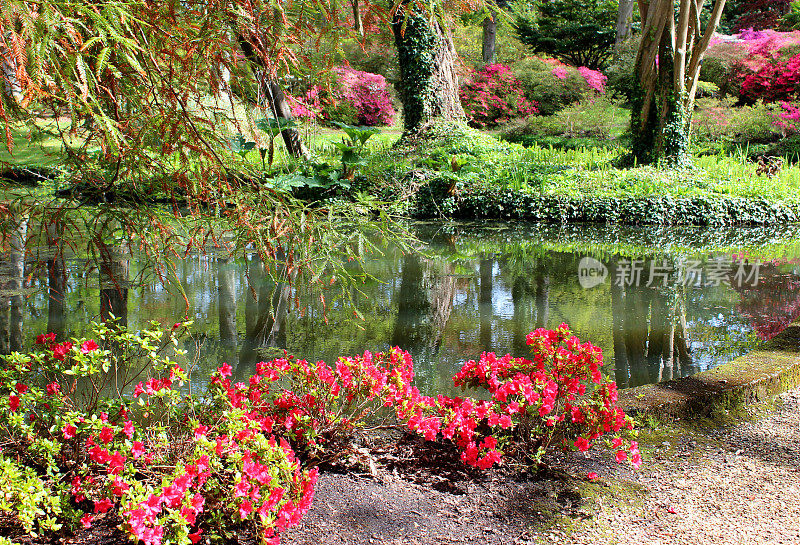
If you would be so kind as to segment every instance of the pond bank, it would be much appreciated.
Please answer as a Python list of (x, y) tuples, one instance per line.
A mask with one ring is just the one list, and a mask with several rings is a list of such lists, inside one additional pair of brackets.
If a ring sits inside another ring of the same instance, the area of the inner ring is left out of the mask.
[(726, 363), (696, 374), (675, 380), (626, 389), (620, 392), (620, 406), (627, 412), (634, 414), (650, 414), (660, 419), (701, 417), (736, 406), (762, 401), (774, 395), (795, 387), (800, 383), (800, 321), (796, 321), (766, 343), (760, 348)]

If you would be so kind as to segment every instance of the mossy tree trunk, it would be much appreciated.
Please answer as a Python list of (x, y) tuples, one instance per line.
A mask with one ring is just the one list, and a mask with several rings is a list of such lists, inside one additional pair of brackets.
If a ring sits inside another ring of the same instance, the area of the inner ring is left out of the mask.
[(432, 15), (421, 13), (419, 8), (413, 3), (405, 2), (397, 10), (392, 22), (392, 26), (399, 57), (400, 77), (398, 89), (404, 112), (404, 134), (416, 132), (425, 124), (437, 118), (456, 121), (463, 120), (465, 116), (458, 93), (458, 79), (455, 69), (455, 63), (457, 56), (450, 33), (442, 25), (439, 19)]
[(632, 114), (633, 156), (639, 164), (661, 163), (671, 166), (683, 166), (689, 164), (689, 149), (691, 118), (701, 63), (721, 16), (726, 0), (714, 0), (711, 17), (703, 30), (700, 15), (704, 0), (639, 0), (638, 5), (643, 25), (642, 39), (635, 66), (638, 86)]

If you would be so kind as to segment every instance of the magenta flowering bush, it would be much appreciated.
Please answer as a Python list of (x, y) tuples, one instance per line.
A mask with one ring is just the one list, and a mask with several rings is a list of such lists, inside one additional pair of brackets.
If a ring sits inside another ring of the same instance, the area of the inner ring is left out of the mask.
[[(24, 531), (40, 533), (89, 527), (112, 510), (122, 518), (122, 526), (134, 540), (148, 545), (197, 543), (203, 533), (230, 539), (232, 528), (249, 525), (269, 543), (279, 543), (279, 533), (297, 523), (312, 501), (316, 470), (303, 470), (288, 443), (232, 405), (221, 404), (210, 411), (210, 402), (184, 395), (178, 389), (188, 378), (184, 370), (172, 361), (164, 348), (173, 346), (177, 327), (168, 332), (149, 330), (139, 335), (98, 325), (99, 344), (93, 340), (56, 343), (53, 334), (38, 337), (34, 351), (4, 357), (5, 366), (0, 370), (0, 421), (3, 449), (0, 455), (0, 488), (4, 491), (1, 509), (12, 509)], [(146, 353), (149, 375), (136, 386), (133, 398), (115, 389), (99, 388), (106, 396), (96, 397), (97, 385), (119, 374), (123, 366), (138, 363), (131, 360), (117, 360), (113, 352), (134, 353)], [(220, 397), (214, 382), (207, 393), (210, 398)], [(207, 424), (200, 425), (196, 416), (202, 415)], [(99, 345), (114, 346), (114, 350), (101, 349)], [(225, 377), (224, 367), (217, 376)]]
[(346, 66), (340, 66), (333, 69), (335, 81), (329, 89), (314, 84), (302, 97), (287, 97), (294, 116), (301, 118), (319, 118), (325, 121), (337, 121), (352, 125), (372, 126), (393, 124), (395, 113), (386, 80), (382, 75), (355, 70)]
[[(4, 451), (0, 452), (0, 509), (12, 509), (24, 531), (41, 533), (89, 527), (113, 513), (121, 518), (121, 527), (133, 540), (148, 545), (196, 543), (205, 538), (229, 540), (244, 527), (267, 543), (279, 544), (281, 532), (298, 523), (312, 503), (318, 470), (306, 468), (316, 460), (332, 458), (346, 446), (354, 431), (388, 418), (427, 439), (450, 441), (460, 449), (462, 462), (486, 470), (511, 453), (523, 453), (537, 462), (551, 445), (582, 452), (602, 442), (615, 451), (615, 459), (638, 467), (641, 461), (630, 418), (617, 406), (617, 386), (602, 374), (601, 350), (574, 337), (567, 326), (530, 332), (531, 360), (485, 353), (478, 361), (468, 361), (454, 378), (456, 386), (485, 390), (490, 398), (423, 396), (414, 385), (413, 358), (401, 349), (339, 358), (334, 366), (286, 357), (260, 363), (246, 382), (233, 382), (231, 366), (224, 364), (213, 372), (203, 396), (190, 396), (180, 389), (191, 378), (169, 355), (177, 351), (176, 335), (182, 323), (167, 331), (152, 329), (136, 335), (118, 327), (96, 326), (96, 338), (57, 342), (53, 334), (40, 335), (33, 351), (4, 356), (0, 377), (0, 431)], [(123, 368), (137, 368), (138, 383), (130, 382), (131, 394), (105, 384), (108, 377), (119, 377)]]
[(774, 117), (773, 125), (783, 130), (785, 134), (800, 134), (800, 104), (783, 101), (779, 101), (779, 110)]
[(495, 127), (507, 123), (512, 119), (527, 117), (538, 112), (536, 104), (530, 101), (526, 97), (521, 83), (508, 66), (501, 64), (493, 64), (472, 72), (470, 79), (462, 84), (460, 88), (460, 96), (462, 104), (472, 126), (479, 128)]

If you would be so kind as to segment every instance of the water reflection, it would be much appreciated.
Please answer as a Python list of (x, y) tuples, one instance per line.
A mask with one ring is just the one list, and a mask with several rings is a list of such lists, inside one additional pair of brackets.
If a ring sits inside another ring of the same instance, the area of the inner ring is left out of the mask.
[[(285, 350), (302, 358), (335, 361), (336, 357), (398, 345), (413, 353), (422, 390), (452, 392), (451, 378), (464, 360), (478, 357), (483, 350), (527, 355), (526, 334), (537, 327), (553, 327), (567, 321), (579, 337), (602, 347), (608, 370), (622, 387), (667, 380), (705, 369), (746, 352), (800, 316), (800, 276), (790, 258), (774, 258), (760, 266), (758, 283), (749, 286), (733, 282), (734, 268), (719, 283), (707, 282), (709, 276), (690, 277), (691, 270), (709, 271), (722, 258), (741, 264), (743, 258), (705, 246), (710, 236), (703, 230), (672, 230), (672, 238), (643, 231), (629, 234), (589, 227), (548, 235), (534, 225), (522, 231), (512, 226), (442, 228), (428, 225), (418, 227), (418, 236), (428, 242), (423, 252), (404, 254), (394, 248), (364, 263), (364, 282), (353, 286), (327, 285), (324, 290), (301, 279), (278, 283), (267, 276), (257, 256), (234, 257), (212, 253), (190, 256), (174, 266), (182, 290), (146, 273), (146, 265), (121, 251), (118, 246), (102, 246), (94, 269), (85, 258), (65, 258), (51, 252), (43, 274), (32, 276), (30, 289), (24, 297), (24, 253), (12, 250), (2, 254), (2, 291), (0, 299), (0, 349), (7, 351), (21, 346), (24, 322), (27, 338), (47, 330), (70, 336), (85, 335), (89, 320), (113, 315), (137, 329), (153, 318), (168, 326), (187, 317), (195, 321), (194, 337), (186, 343), (193, 359), (206, 371), (225, 361), (235, 366), (235, 377), (240, 380), (252, 372), (257, 361), (282, 355)], [(589, 254), (608, 270), (605, 281), (590, 289), (581, 288), (578, 275), (580, 259)], [(774, 233), (751, 232), (751, 239), (766, 237), (774, 244)], [(636, 282), (629, 274), (633, 263), (642, 274)], [(666, 272), (652, 280), (646, 273), (657, 269)], [(735, 244), (743, 236), (740, 229), (733, 238)]]

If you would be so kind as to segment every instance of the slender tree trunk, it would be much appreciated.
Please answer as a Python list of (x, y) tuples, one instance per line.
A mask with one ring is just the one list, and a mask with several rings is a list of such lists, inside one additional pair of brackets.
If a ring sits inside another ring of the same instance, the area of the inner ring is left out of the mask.
[(351, 0), (353, 16), (354, 20), (354, 29), (359, 35), (363, 36), (364, 32), (359, 0)]
[(482, 48), (482, 58), (484, 65), (495, 64), (496, 60), (495, 50), (496, 48), (496, 33), (497, 29), (496, 14), (494, 10), (491, 10), (488, 16), (483, 21)]
[[(276, 81), (269, 79), (265, 72), (256, 76), (259, 89), (260, 100), (263, 98), (276, 120), (292, 121), (293, 117), (290, 106), (280, 85)], [(280, 132), (287, 150), (293, 157), (309, 161), (311, 156), (304, 145), (297, 129), (289, 127)], [(258, 56), (250, 43), (242, 35), (237, 34), (238, 43), (248, 61), (254, 66), (258, 66), (262, 71), (265, 65)]]
[[(263, 85), (265, 98), (273, 114), (276, 119), (288, 122), (293, 120), (293, 116), (291, 112), (291, 108), (280, 85), (274, 81), (266, 81)], [(306, 161), (310, 161), (310, 154), (304, 145), (296, 128), (285, 128), (281, 133), (286, 149), (293, 157), (302, 158)]]
[(23, 346), (23, 310), (24, 300), (22, 292), (24, 280), (24, 267), (25, 245), (27, 230), (27, 219), (22, 219), (11, 234), (11, 251), (9, 252), (10, 272), (9, 288), (11, 292), (9, 313), (9, 347), (11, 351), (21, 351)]
[(635, 0), (619, 0), (618, 15), (616, 25), (616, 33), (614, 49), (615, 57), (618, 53), (621, 45), (632, 33), (633, 11), (636, 3)]
[(459, 86), (455, 66), (457, 56), (450, 32), (442, 26), (439, 20), (420, 13), (409, 2), (405, 2), (398, 9), (392, 22), (393, 31), (398, 52), (400, 75), (398, 89), (403, 108), (405, 135), (416, 132), (429, 122), (438, 118), (450, 121), (462, 121), (465, 117), (458, 91)]
[[(17, 64), (14, 56), (12, 52), (5, 48), (0, 48), (0, 70), (2, 74), (0, 77), (0, 86), (5, 97), (18, 101), (22, 99), (22, 90), (17, 77)], [(11, 37), (7, 32), (5, 37)]]

